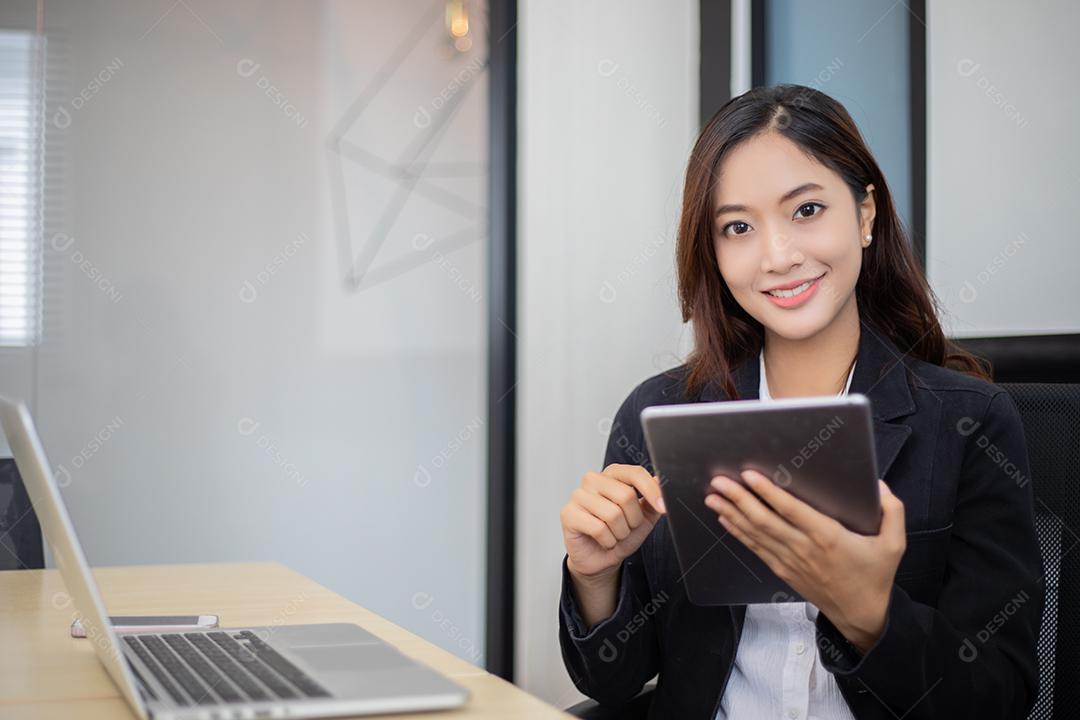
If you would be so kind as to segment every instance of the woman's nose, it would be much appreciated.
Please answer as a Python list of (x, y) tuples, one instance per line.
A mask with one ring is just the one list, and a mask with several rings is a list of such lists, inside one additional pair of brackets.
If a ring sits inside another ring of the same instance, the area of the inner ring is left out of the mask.
[(801, 263), (804, 259), (801, 252), (795, 247), (794, 240), (790, 235), (779, 231), (768, 233), (762, 259), (762, 271), (769, 272), (783, 273), (790, 267)]

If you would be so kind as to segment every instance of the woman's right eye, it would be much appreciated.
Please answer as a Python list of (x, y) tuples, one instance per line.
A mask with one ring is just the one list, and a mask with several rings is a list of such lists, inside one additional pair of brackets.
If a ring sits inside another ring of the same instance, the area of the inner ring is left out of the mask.
[(727, 224), (722, 231), (725, 236), (738, 235), (744, 234), (749, 231), (750, 227), (746, 222), (736, 221)]

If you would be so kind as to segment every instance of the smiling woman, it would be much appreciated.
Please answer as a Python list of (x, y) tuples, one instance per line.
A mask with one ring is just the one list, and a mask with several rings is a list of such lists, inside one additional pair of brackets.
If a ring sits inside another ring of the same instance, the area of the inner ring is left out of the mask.
[[(1031, 708), (1037, 689), (1036, 641), (1044, 595), (1030, 484), (1016, 484), (1008, 464), (1028, 476), (1027, 448), (1018, 412), (1005, 391), (991, 383), (983, 362), (945, 339), (930, 289), (899, 222), (885, 178), (846, 110), (832, 98), (805, 86), (779, 86), (753, 90), (726, 103), (702, 130), (688, 163), (676, 253), (683, 320), (694, 324), (695, 346), (686, 363), (641, 382), (624, 402), (613, 420), (602, 472), (587, 472), (561, 512), (565, 551), (559, 634), (565, 662), (579, 689), (604, 704), (618, 706), (658, 675), (650, 717), (707, 718), (1019, 718)], [(864, 393), (871, 404), (882, 514), (878, 535), (860, 535), (790, 495), (766, 475), (741, 466), (738, 478), (717, 476), (701, 501), (716, 514), (715, 546), (742, 543), (804, 599), (733, 606), (695, 606), (686, 593), (683, 568), (703, 558), (677, 558), (657, 477), (643, 439), (640, 414), (649, 405), (834, 395)], [(1025, 601), (991, 637), (979, 632), (1021, 593)], [(994, 460), (974, 446), (983, 441), (1001, 449), (1009, 464)], [(977, 421), (981, 437), (964, 430)], [(983, 642), (972, 655), (972, 636)]]

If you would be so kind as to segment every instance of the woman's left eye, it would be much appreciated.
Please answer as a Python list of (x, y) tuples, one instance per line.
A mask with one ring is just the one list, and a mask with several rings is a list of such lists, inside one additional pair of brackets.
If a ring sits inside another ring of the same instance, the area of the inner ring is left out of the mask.
[[(796, 211), (796, 216), (804, 218), (808, 218), (820, 214), (821, 210), (825, 210), (822, 204), (815, 202), (809, 202), (800, 206)], [(819, 210), (815, 210), (815, 208), (821, 208)]]

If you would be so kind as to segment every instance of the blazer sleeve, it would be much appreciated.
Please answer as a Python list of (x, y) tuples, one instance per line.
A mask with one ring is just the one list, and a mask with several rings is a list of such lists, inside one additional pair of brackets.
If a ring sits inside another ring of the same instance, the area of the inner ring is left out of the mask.
[[(645, 571), (645, 557), (654, 535), (650, 535), (637, 551), (624, 560), (620, 574), (616, 609), (610, 617), (587, 629), (580, 615), (565, 557), (562, 564), (562, 584), (559, 612), (559, 637), (564, 663), (575, 686), (583, 693), (604, 705), (620, 705), (633, 698), (658, 671), (659, 663), (655, 607), (651, 598), (655, 597)], [(640, 421), (632, 392), (620, 407), (613, 422), (606, 449), (604, 467), (612, 463), (642, 465), (647, 462), (640, 439)]]
[(1038, 539), (1034, 524), (1033, 497), (1026, 444), (1019, 413), (1005, 390), (991, 396), (982, 418), (967, 437), (957, 493), (946, 574), (937, 608), (914, 600), (898, 585), (893, 585), (883, 634), (864, 656), (850, 644), (824, 615), (818, 615), (817, 630), (823, 665), (841, 682), (850, 683), (861, 692), (869, 691), (899, 718), (949, 718), (1010, 719), (1026, 717), (1036, 698), (1038, 683), (1037, 639), (1044, 601), (1044, 588)]

